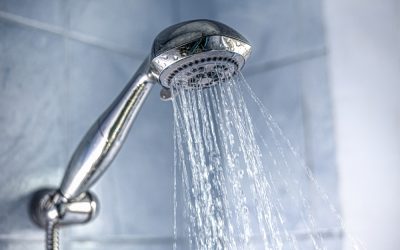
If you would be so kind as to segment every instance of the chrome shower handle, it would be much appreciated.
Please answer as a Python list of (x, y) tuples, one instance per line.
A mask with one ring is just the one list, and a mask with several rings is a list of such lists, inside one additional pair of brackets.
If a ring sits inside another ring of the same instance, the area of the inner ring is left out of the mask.
[(156, 80), (151, 72), (149, 58), (146, 58), (136, 73), (118, 97), (114, 101), (111, 105), (98, 119), (92, 126), (81, 141), (74, 153), (69, 163), (60, 188), (60, 193), (69, 200), (77, 197), (82, 193), (86, 192), (106, 170), (113, 160), (121, 147), (135, 118)]

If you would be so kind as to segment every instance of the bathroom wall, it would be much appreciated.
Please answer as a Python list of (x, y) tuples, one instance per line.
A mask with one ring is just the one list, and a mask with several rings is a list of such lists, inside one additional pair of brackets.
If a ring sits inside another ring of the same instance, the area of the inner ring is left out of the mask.
[[(341, 180), (339, 186), (343, 216), (348, 228), (364, 245), (366, 249), (372, 249), (395, 250), (400, 249), (400, 201), (399, 197), (400, 185), (400, 28), (400, 1), (396, 0), (381, 1), (377, 0), (327, 0), (325, 6), (325, 11), (328, 42), (330, 49), (330, 56), (328, 62), (331, 81), (335, 122), (335, 139), (337, 147), (338, 171)], [(347, 238), (344, 242), (345, 249), (351, 249), (351, 239)]]
[[(244, 1), (220, 0), (216, 1), (150, 0), (143, 1), (125, 0), (0, 0), (0, 239), (0, 249), (43, 249), (44, 233), (30, 222), (27, 213), (27, 204), (31, 193), (41, 187), (59, 185), (69, 157), (90, 125), (120, 91), (150, 50), (152, 40), (164, 27), (180, 21), (198, 18), (207, 18), (225, 22), (239, 31), (252, 42), (255, 50), (244, 71), (245, 77), (278, 122), (297, 150), (301, 153), (319, 181), (338, 208), (337, 181), (330, 98), (326, 62), (327, 53), (320, 0), (252, 0)], [(170, 102), (160, 102), (157, 86), (151, 94), (123, 148), (110, 169), (93, 189), (101, 201), (101, 212), (96, 220), (84, 226), (75, 226), (62, 229), (62, 249), (170, 249), (172, 244), (173, 205), (172, 201), (173, 183), (172, 110)], [(324, 227), (328, 241), (336, 250), (341, 248), (341, 237), (329, 223), (328, 215), (322, 209), (317, 218)], [(313, 209), (319, 210), (318, 203)]]

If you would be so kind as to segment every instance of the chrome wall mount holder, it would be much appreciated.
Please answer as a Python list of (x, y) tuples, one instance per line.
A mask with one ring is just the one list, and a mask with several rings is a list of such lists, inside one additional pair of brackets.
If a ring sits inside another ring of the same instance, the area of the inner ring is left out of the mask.
[(46, 228), (46, 225), (50, 222), (54, 222), (61, 226), (87, 223), (97, 216), (99, 209), (99, 203), (97, 197), (90, 192), (83, 193), (78, 197), (76, 199), (70, 200), (65, 199), (56, 189), (46, 188), (37, 191), (33, 194), (29, 208), (32, 221), (41, 228)]
[(97, 216), (99, 209), (99, 205), (97, 197), (90, 192), (85, 192), (73, 199), (67, 199), (61, 194), (59, 190), (50, 188), (44, 188), (35, 192), (32, 197), (29, 207), (29, 213), (32, 220), (36, 225), (44, 229), (46, 233), (46, 250), (59, 250), (59, 228), (63, 226), (87, 223)]

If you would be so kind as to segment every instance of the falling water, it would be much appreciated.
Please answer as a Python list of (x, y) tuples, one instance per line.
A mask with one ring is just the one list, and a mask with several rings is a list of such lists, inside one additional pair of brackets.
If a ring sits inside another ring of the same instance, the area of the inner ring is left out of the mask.
[[(174, 113), (175, 177), (174, 183), (175, 191), (174, 234), (183, 236), (179, 245), (174, 244), (174, 248), (191, 249), (307, 249), (330, 249), (325, 239), (327, 233), (322, 230), (314, 215), (312, 200), (316, 197), (324, 200), (339, 229), (337, 234), (340, 235), (343, 229), (340, 217), (326, 196), (316, 183), (310, 170), (303, 163), (269, 113), (262, 105), (243, 78), (240, 73), (232, 79), (204, 89), (196, 88), (186, 89), (177, 84), (172, 88)], [(248, 105), (249, 98), (260, 112), (256, 118), (265, 122), (265, 127), (255, 127)], [(186, 221), (180, 233), (177, 220)], [(220, 72), (221, 79), (226, 77)]]

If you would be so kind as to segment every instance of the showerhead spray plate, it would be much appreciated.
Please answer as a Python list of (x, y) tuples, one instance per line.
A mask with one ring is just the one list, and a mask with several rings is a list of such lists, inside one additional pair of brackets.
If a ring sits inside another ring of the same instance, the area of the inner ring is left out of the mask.
[(251, 47), (246, 39), (237, 32), (226, 25), (214, 21), (206, 20), (196, 20), (175, 25), (168, 28), (159, 34), (153, 45), (151, 65), (154, 74), (158, 79), (161, 85), (166, 88), (176, 87), (189, 88), (204, 88), (228, 80), (241, 69), (244, 65), (251, 52)]
[(173, 67), (169, 67), (163, 71), (160, 76), (160, 80), (163, 86), (168, 87), (200, 88), (209, 87), (222, 81), (223, 82), (229, 79), (240, 69), (243, 64), (243, 59), (239, 57), (235, 57), (235, 54), (227, 51), (210, 51), (208, 52), (203, 52), (181, 60), (173, 65)]

